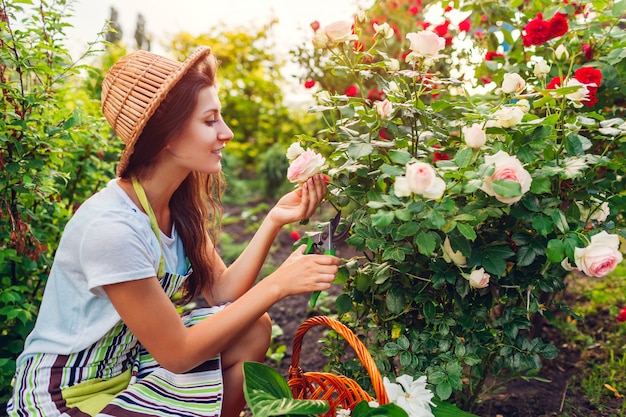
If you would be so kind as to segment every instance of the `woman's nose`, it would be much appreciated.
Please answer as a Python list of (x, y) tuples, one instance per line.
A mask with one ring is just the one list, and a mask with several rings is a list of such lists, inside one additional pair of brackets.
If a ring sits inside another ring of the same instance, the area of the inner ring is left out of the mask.
[(233, 131), (230, 128), (226, 122), (222, 122), (222, 128), (218, 134), (218, 140), (225, 141), (229, 141), (233, 139), (234, 135)]

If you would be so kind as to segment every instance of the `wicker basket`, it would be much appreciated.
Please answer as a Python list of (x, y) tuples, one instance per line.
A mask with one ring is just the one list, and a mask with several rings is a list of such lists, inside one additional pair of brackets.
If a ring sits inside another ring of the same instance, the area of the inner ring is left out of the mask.
[[(300, 325), (294, 337), (292, 359), (289, 371), (288, 383), (295, 399), (316, 399), (327, 400), (330, 405), (329, 411), (322, 417), (335, 417), (337, 408), (352, 410), (356, 404), (363, 400), (371, 401), (375, 400), (381, 405), (388, 404), (388, 397), (380, 374), (372, 357), (365, 346), (348, 327), (334, 319), (322, 315), (309, 318)], [(334, 330), (344, 338), (355, 351), (369, 375), (376, 395), (376, 400), (353, 380), (345, 376), (322, 372), (303, 372), (299, 365), (302, 338), (309, 329), (317, 325), (329, 327)]]

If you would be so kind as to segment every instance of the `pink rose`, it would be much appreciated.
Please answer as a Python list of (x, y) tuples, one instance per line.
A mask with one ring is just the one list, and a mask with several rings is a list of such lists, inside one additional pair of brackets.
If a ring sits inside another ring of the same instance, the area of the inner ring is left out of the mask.
[(435, 169), (429, 164), (422, 162), (415, 162), (408, 165), (406, 169), (406, 182), (408, 189), (412, 192), (423, 196), (427, 198), (431, 198), (436, 199), (441, 198), (446, 188), (445, 181), (437, 176)]
[(292, 161), (287, 171), (287, 177), (290, 182), (295, 183), (302, 183), (321, 171), (325, 163), (325, 158), (319, 154), (312, 150), (307, 150), (298, 155), (297, 158)]
[(493, 182), (497, 180), (509, 180), (514, 181), (520, 184), (522, 195), (529, 191), (532, 180), (531, 176), (524, 168), (520, 161), (515, 156), (511, 156), (507, 153), (503, 151), (499, 151), (494, 155), (485, 157), (486, 164), (495, 165), (494, 173), (483, 181), (482, 190), (491, 196), (495, 196), (497, 200), (507, 204), (512, 204), (520, 200), (522, 196), (511, 197), (507, 197), (499, 195), (493, 189)]
[(358, 36), (353, 33), (353, 22), (348, 20), (343, 20), (334, 22), (324, 27), (323, 32), (331, 44), (337, 44), (348, 41), (358, 40)]
[(390, 118), (392, 114), (393, 110), (393, 106), (391, 102), (387, 99), (383, 99), (385, 100), (375, 102), (374, 105), (376, 112), (380, 118), (386, 120)]
[(475, 123), (470, 126), (466, 126), (462, 127), (462, 133), (466, 144), (470, 147), (474, 149), (479, 149), (485, 145), (487, 138), (487, 134), (483, 128), (481, 123)]
[(481, 268), (471, 272), (469, 276), (469, 282), (471, 287), (479, 289), (487, 287), (489, 283), (490, 275), (486, 273), (483, 268)]
[(609, 234), (605, 231), (592, 236), (590, 240), (590, 244), (584, 248), (575, 248), (574, 256), (576, 265), (578, 269), (588, 276), (595, 277), (604, 277), (614, 270), (618, 264), (622, 261), (623, 257), (619, 250), (620, 241), (618, 235), (613, 234)]
[(406, 36), (410, 43), (409, 49), (412, 51), (407, 58), (409, 60), (409, 56), (424, 57), (429, 57), (433, 58), (438, 56), (440, 50), (445, 47), (445, 39), (430, 31), (421, 31), (416, 33), (408, 33)]

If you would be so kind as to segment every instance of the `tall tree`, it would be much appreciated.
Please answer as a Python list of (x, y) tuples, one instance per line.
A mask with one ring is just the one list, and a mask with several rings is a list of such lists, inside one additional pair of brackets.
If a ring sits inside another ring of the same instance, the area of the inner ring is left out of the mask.
[(146, 29), (146, 22), (143, 14), (139, 13), (137, 19), (135, 31), (134, 35), (136, 43), (137, 49), (150, 50), (151, 45), (151, 41), (150, 37), (146, 32), (145, 27)]
[(123, 31), (121, 26), (118, 20), (118, 10), (111, 6), (110, 11), (109, 26), (110, 30), (106, 34), (105, 38), (107, 42), (112, 43), (116, 43), (121, 41), (123, 35)]

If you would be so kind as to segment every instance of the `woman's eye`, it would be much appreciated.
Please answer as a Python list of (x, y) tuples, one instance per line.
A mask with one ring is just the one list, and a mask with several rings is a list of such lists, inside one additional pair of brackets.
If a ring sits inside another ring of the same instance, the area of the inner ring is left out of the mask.
[(210, 119), (212, 120), (207, 120), (205, 123), (209, 126), (213, 126), (216, 122), (217, 124), (217, 119)]

